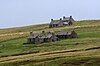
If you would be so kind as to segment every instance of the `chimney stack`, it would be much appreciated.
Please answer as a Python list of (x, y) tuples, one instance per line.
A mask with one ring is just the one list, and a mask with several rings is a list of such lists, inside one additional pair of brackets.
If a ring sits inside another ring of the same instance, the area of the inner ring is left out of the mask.
[(53, 19), (50, 20), (53, 21)]
[(63, 16), (63, 20), (64, 19), (67, 17)]
[(60, 18), (60, 22), (62, 19), (63, 18)]
[(72, 16), (69, 17), (72, 18)]

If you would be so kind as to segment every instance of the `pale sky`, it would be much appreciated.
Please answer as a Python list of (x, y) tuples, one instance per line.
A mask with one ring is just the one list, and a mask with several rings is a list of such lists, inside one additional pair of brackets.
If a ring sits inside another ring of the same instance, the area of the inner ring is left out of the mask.
[(100, 0), (0, 0), (0, 28), (4, 28), (23, 26), (33, 24), (33, 25), (36, 24), (49, 23), (51, 18), (55, 19), (59, 18), (63, 16), (68, 16), (72, 15), (76, 20), (91, 19), (100, 19)]

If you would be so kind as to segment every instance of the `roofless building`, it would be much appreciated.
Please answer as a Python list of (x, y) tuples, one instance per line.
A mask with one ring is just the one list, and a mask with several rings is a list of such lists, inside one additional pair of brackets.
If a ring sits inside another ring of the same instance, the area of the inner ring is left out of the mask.
[(58, 27), (71, 25), (74, 23), (72, 22), (76, 22), (75, 21), (72, 16), (68, 17), (63, 16), (63, 18), (61, 18), (58, 20), (51, 19), (51, 21), (49, 25), (50, 29), (52, 27)]

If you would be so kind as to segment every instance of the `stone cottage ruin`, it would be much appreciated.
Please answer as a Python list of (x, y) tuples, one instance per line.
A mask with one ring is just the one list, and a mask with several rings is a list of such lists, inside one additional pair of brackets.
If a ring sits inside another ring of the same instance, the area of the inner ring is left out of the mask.
[(32, 33), (32, 31), (27, 39), (27, 43), (35, 43), (33, 44), (40, 43), (49, 42), (53, 42), (58, 40), (58, 36), (57, 38), (55, 34), (51, 32), (47, 32), (47, 33), (43, 31), (41, 32), (43, 33)]
[(69, 31), (71, 32), (65, 31), (61, 31), (56, 33), (50, 32), (46, 32), (42, 31), (41, 33), (36, 33), (30, 32), (30, 34), (27, 39), (27, 43), (31, 43), (36, 44), (47, 42), (53, 42), (57, 41), (61, 39), (73, 38), (77, 38), (78, 37), (76, 32), (74, 31)]
[(66, 26), (74, 24), (72, 23), (75, 22), (75, 21), (72, 16), (68, 17), (63, 16), (63, 18), (61, 18), (58, 20), (51, 19), (51, 21), (49, 25), (50, 28), (57, 27)]
[(74, 31), (68, 31), (70, 32), (65, 31), (61, 31), (57, 33), (56, 36), (61, 39), (74, 38), (78, 38), (77, 33)]

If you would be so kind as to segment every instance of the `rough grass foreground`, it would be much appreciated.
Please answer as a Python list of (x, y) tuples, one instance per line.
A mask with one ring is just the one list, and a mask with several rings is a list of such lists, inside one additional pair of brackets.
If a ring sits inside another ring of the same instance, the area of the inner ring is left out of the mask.
[[(58, 66), (59, 64), (58, 65), (57, 60), (61, 60), (65, 58), (65, 60), (66, 58), (68, 62), (64, 61), (59, 63), (61, 64), (60, 65), (64, 65), (73, 64), (74, 66), (74, 64), (78, 65), (87, 64), (85, 63), (90, 62), (90, 64), (95, 64), (96, 62), (99, 66), (100, 65), (99, 60), (100, 62), (100, 55), (99, 50), (100, 52), (100, 47), (95, 47), (91, 48), (77, 50), (68, 50), (58, 51), (50, 52), (40, 53), (32, 54), (22, 55), (16, 56), (12, 56), (1, 58), (0, 63), (0, 65), (8, 66), (11, 65), (9, 66), (17, 65), (15, 66), (24, 65), (26, 66), (27, 64), (30, 65), (30, 64), (33, 65), (39, 65), (37, 64), (42, 65), (46, 64), (45, 65), (47, 64), (48, 65), (51, 63), (51, 65), (53, 65), (57, 64), (55, 65)], [(69, 59), (71, 61), (68, 61), (68, 57)], [(51, 62), (54, 61), (56, 62), (53, 62), (53, 64)], [(74, 62), (69, 62), (72, 61)], [(83, 58), (84, 56), (84, 60)], [(77, 57), (79, 58), (76, 58)], [(77, 59), (74, 59), (75, 58)], [(78, 61), (75, 61), (76, 60)], [(94, 60), (96, 61), (93, 61)]]

